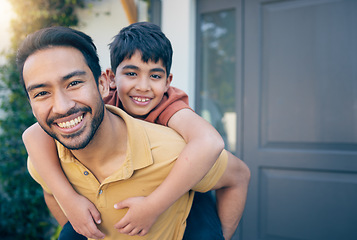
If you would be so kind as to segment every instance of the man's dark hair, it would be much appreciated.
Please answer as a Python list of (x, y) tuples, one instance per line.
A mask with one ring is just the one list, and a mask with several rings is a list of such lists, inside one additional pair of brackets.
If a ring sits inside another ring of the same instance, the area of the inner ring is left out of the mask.
[(78, 50), (82, 53), (85, 59), (88, 66), (91, 70), (93, 74), (95, 80), (98, 85), (98, 79), (101, 74), (101, 69), (98, 56), (96, 47), (93, 42), (92, 38), (82, 32), (66, 27), (57, 26), (42, 29), (35, 32), (27, 36), (20, 46), (18, 50), (16, 59), (17, 65), (20, 75), (20, 79), (24, 87), (25, 87), (23, 76), (23, 70), (24, 64), (28, 57), (33, 54), (37, 51), (57, 46), (64, 46), (76, 48)]
[(118, 66), (124, 59), (130, 59), (134, 53), (138, 50), (142, 55), (142, 60), (147, 63), (150, 60), (156, 63), (160, 60), (162, 60), (163, 64), (166, 69), (167, 77), (170, 73), (172, 61), (173, 50), (170, 42), (161, 30), (160, 27), (154, 24), (146, 22), (140, 22), (132, 24), (127, 27), (123, 28), (113, 39), (113, 41), (109, 44), (110, 50), (111, 69), (115, 73)]

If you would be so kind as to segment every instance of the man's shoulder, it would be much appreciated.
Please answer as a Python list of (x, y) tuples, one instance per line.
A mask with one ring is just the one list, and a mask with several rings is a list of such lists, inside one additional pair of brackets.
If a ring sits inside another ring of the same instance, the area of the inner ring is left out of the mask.
[(166, 126), (148, 122), (143, 120), (135, 119), (136, 123), (142, 126), (145, 130), (149, 139), (153, 139), (162, 140), (159, 142), (167, 142), (171, 141), (184, 142), (184, 141), (181, 135), (179, 134), (174, 130)]
[(168, 127), (161, 125), (134, 118), (121, 109), (110, 105), (106, 105), (107, 109), (114, 114), (122, 118), (126, 124), (126, 126), (130, 129), (129, 131), (131, 134), (136, 133), (144, 130), (151, 143), (156, 142), (160, 142), (160, 144), (168, 143), (173, 142), (184, 142), (183, 137), (174, 130)]

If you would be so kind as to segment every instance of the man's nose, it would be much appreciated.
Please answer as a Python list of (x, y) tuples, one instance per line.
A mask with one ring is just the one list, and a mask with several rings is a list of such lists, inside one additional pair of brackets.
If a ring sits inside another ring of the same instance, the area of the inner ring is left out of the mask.
[(75, 102), (71, 99), (69, 95), (64, 92), (59, 90), (55, 93), (55, 97), (53, 99), (53, 107), (52, 109), (53, 113), (61, 114), (65, 114), (71, 109), (75, 106)]
[(144, 91), (149, 91), (151, 88), (150, 84), (150, 80), (144, 77), (139, 79), (138, 80), (136, 84), (136, 90), (146, 92)]

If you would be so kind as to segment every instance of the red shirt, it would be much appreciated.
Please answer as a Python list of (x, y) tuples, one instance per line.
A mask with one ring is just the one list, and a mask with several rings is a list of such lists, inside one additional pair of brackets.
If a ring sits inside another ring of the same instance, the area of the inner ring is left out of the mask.
[[(166, 126), (170, 118), (179, 110), (187, 108), (193, 110), (189, 106), (188, 102), (188, 98), (187, 94), (183, 91), (177, 88), (173, 87), (169, 87), (168, 91), (164, 94), (163, 98), (159, 104), (150, 112), (144, 120), (150, 122), (155, 123)], [(116, 106), (124, 110), (120, 100), (118, 96), (117, 88), (111, 88), (108, 96), (103, 99), (105, 103)]]

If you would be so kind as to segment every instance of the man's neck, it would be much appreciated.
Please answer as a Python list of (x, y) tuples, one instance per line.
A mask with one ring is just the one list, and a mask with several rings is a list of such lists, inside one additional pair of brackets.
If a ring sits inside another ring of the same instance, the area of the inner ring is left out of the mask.
[(124, 120), (118, 116), (105, 109), (105, 114), (102, 122), (90, 143), (83, 149), (79, 150), (72, 150), (72, 154), (97, 177), (97, 179), (101, 182), (119, 168), (125, 160), (127, 147), (127, 129)]

